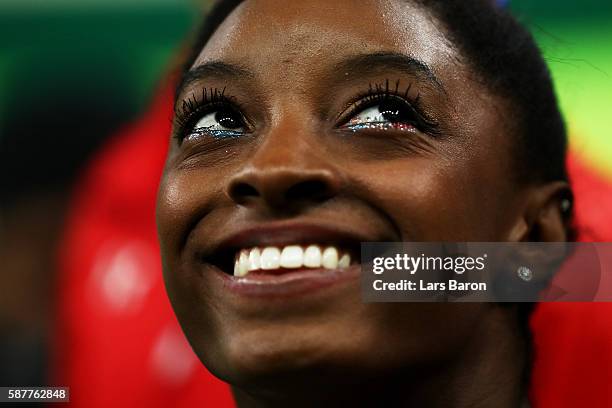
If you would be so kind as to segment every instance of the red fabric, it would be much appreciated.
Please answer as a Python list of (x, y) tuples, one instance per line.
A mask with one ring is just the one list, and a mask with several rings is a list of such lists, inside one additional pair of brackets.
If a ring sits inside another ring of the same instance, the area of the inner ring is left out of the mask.
[(155, 210), (156, 192), (165, 157), (170, 130), (172, 94), (167, 90), (138, 122), (115, 137), (91, 164), (77, 188), (60, 257), (61, 278), (58, 284), (61, 292), (59, 304), (55, 370), (55, 384), (71, 386), (71, 407), (105, 408), (112, 407), (234, 407), (228, 387), (205, 370), (188, 345), (173, 314), (163, 285), (155, 225)]
[[(206, 371), (191, 351), (174, 317), (163, 287), (154, 218), (157, 185), (164, 161), (170, 128), (171, 96), (169, 91), (162, 94), (149, 112), (136, 123), (113, 139), (91, 164), (77, 189), (60, 258), (61, 271), (56, 352), (55, 384), (71, 386), (71, 407), (233, 407), (228, 387)], [(533, 318), (537, 357), (533, 380), (533, 399), (536, 407), (612, 406), (612, 343), (612, 304), (557, 304), (540, 305)], [(599, 177), (576, 159), (571, 159), (570, 166), (577, 198), (577, 223), (585, 240), (612, 240), (612, 182)]]
[[(535, 407), (612, 407), (612, 324), (612, 303), (547, 303), (539, 305), (532, 319), (532, 324), (536, 349), (536, 362), (533, 373), (532, 390)], [(576, 224), (579, 234), (579, 241), (612, 242), (612, 180), (607, 180), (591, 169), (574, 154), (570, 158), (568, 165), (576, 199)]]

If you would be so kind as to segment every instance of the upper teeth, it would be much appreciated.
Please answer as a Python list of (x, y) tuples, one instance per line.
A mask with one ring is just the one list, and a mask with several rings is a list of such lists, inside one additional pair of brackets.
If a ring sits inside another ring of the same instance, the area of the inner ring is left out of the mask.
[(242, 250), (238, 253), (235, 260), (234, 273), (235, 276), (246, 276), (250, 271), (261, 270), (270, 270), (282, 268), (292, 269), (305, 267), (308, 268), (323, 268), (328, 269), (345, 268), (349, 266), (351, 262), (349, 253), (343, 253), (339, 256), (340, 252), (336, 247), (330, 246), (322, 248), (317, 245), (312, 245), (305, 247), (297, 245), (290, 245), (281, 248), (272, 246), (260, 248), (256, 247)]

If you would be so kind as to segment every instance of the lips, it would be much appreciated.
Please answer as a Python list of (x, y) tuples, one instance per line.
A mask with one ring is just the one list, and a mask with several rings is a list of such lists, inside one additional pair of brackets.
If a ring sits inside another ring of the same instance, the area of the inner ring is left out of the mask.
[(222, 271), (226, 282), (226, 287), (249, 291), (245, 287), (257, 285), (257, 293), (265, 292), (264, 286), (274, 286), (275, 294), (284, 285), (294, 288), (314, 288), (340, 281), (346, 278), (353, 278), (359, 274), (359, 264), (360, 242), (375, 240), (349, 230), (326, 226), (289, 223), (274, 223), (242, 229), (225, 237), (212, 244), (207, 251), (201, 251), (203, 263), (215, 265), (217, 272)]

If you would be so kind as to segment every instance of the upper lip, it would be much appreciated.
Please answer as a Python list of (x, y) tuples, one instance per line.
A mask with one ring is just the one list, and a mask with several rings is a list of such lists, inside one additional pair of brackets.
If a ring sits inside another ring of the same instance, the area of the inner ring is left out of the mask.
[(267, 246), (306, 245), (310, 244), (333, 245), (349, 251), (354, 257), (353, 259), (358, 259), (360, 251), (360, 243), (376, 241), (378, 237), (368, 237), (356, 231), (340, 227), (309, 223), (279, 222), (250, 226), (227, 234), (215, 242), (203, 253), (201, 258), (206, 262), (220, 266), (224, 271), (229, 272), (233, 266), (234, 255), (242, 249)]

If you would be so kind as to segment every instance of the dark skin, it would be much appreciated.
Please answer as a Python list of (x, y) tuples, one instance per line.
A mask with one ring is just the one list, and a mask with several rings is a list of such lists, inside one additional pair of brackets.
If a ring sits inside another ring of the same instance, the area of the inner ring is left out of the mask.
[[(229, 115), (239, 136), (219, 140), (204, 132), (178, 140), (194, 127), (193, 119), (177, 121), (159, 194), (158, 224), (167, 290), (180, 322), (195, 352), (211, 372), (232, 385), (238, 406), (393, 406), (514, 407), (522, 404), (525, 342), (520, 333), (515, 309), (492, 304), (363, 304), (358, 279), (348, 279), (309, 293), (272, 297), (243, 296), (227, 290), (228, 274), (212, 261), (225, 237), (247, 230), (272, 227), (280, 235), (312, 226), (342, 231), (363, 241), (503, 241), (539, 240), (564, 241), (566, 237), (558, 199), (568, 186), (563, 182), (520, 184), (512, 177), (514, 165), (509, 153), (516, 138), (508, 103), (485, 88), (457, 48), (445, 38), (440, 25), (425, 11), (406, 1), (309, 1), (248, 0), (232, 12), (204, 48), (179, 91), (177, 108), (190, 99), (197, 106), (203, 89), (222, 91), (239, 115)], [(363, 119), (366, 105), (355, 105), (371, 88), (405, 100), (420, 111), (389, 118), (406, 125), (347, 131), (347, 121)], [(274, 245), (274, 234), (256, 236)], [(219, 108), (202, 109), (198, 119)]]

